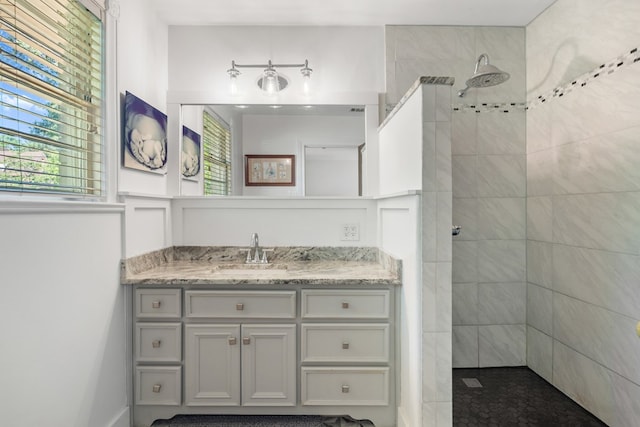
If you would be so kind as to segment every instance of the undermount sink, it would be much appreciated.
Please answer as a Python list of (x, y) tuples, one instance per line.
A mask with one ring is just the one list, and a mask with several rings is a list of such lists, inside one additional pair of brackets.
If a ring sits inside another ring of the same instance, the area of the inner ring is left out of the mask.
[(242, 272), (253, 271), (262, 271), (287, 270), (288, 268), (287, 264), (273, 263), (239, 263), (235, 264), (222, 264), (216, 265), (213, 269), (214, 272), (218, 271), (221, 273)]

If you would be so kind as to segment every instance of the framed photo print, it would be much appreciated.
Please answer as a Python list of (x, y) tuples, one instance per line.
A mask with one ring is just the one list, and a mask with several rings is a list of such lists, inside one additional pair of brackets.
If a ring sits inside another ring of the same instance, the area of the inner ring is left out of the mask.
[(295, 155), (245, 155), (245, 186), (295, 186)]
[(201, 140), (200, 135), (183, 125), (181, 157), (181, 166), (183, 178), (191, 180), (197, 180), (197, 176), (200, 172), (201, 146)]
[(166, 174), (167, 154), (167, 139), (166, 135), (167, 123), (167, 116), (163, 113), (129, 92), (126, 92), (124, 103), (124, 132), (122, 144), (123, 166), (129, 168), (144, 171)]

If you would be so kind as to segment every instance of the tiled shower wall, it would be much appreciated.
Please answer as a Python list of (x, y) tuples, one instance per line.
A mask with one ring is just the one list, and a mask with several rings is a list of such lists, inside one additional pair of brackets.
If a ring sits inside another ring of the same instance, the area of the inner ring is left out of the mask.
[(527, 27), (527, 96), (531, 104), (527, 114), (527, 193), (528, 366), (611, 426), (637, 426), (640, 418), (640, 339), (636, 334), (636, 324), (640, 318), (640, 60), (636, 48), (640, 48), (640, 2), (629, 0), (559, 0)]
[[(417, 77), (423, 75), (454, 76), (456, 83), (453, 88), (452, 140), (453, 224), (462, 226), (462, 234), (453, 238), (453, 289), (452, 294), (453, 316), (453, 367), (526, 365), (526, 223), (525, 114), (523, 106), (525, 99), (524, 28), (475, 27), (387, 26), (386, 31), (387, 104), (395, 104)], [(454, 95), (473, 74), (476, 60), (481, 53), (488, 53), (491, 63), (510, 73), (511, 79), (499, 86), (469, 90), (463, 99)]]

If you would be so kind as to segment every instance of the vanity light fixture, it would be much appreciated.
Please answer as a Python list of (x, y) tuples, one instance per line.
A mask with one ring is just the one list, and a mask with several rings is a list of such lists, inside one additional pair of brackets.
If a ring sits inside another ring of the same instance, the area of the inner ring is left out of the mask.
[(232, 95), (238, 94), (237, 85), (237, 78), (241, 73), (237, 68), (265, 68), (257, 83), (258, 87), (270, 95), (274, 94), (285, 89), (289, 84), (287, 78), (277, 72), (276, 68), (299, 68), (303, 79), (303, 90), (306, 95), (309, 91), (309, 81), (313, 70), (308, 65), (308, 59), (302, 64), (273, 64), (270, 59), (267, 64), (238, 64), (232, 60), (231, 68), (227, 70), (230, 78), (230, 90)]

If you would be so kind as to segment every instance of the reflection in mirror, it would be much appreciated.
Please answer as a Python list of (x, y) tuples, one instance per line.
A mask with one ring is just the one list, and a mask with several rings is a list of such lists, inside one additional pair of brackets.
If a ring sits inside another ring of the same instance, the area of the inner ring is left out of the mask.
[[(210, 105), (204, 106), (182, 105), (182, 124), (203, 135), (203, 147), (207, 146), (206, 135), (202, 133), (202, 117), (205, 112), (231, 131), (231, 190), (229, 195), (238, 196), (286, 197), (293, 196), (358, 196), (362, 187), (360, 170), (362, 165), (358, 147), (365, 143), (365, 120), (364, 107), (356, 105), (315, 105), (311, 106), (293, 105)], [(244, 155), (265, 155), (263, 154), (294, 155), (296, 160), (296, 186), (245, 186)], [(182, 180), (182, 195), (201, 195), (203, 183), (201, 175), (198, 182)], [(203, 164), (204, 175), (208, 174), (206, 155)]]

